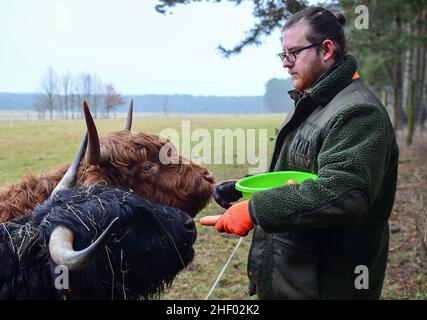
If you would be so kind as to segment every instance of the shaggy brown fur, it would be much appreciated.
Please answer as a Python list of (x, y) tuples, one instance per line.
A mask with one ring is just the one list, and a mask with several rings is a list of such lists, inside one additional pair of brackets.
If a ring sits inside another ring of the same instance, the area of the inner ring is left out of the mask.
[[(159, 203), (178, 208), (188, 213), (193, 217), (207, 204), (210, 198), (214, 182), (213, 178), (206, 169), (192, 162), (184, 161), (183, 157), (176, 155), (180, 159), (179, 164), (171, 164), (165, 165), (159, 162), (159, 151), (166, 142), (157, 136), (140, 133), (133, 134), (129, 131), (123, 130), (117, 132), (113, 132), (100, 139), (102, 147), (109, 151), (110, 161), (101, 165), (88, 165), (84, 159), (81, 163), (77, 175), (76, 184), (87, 186), (97, 184), (106, 185), (115, 185), (133, 189), (137, 194), (152, 202)], [(0, 223), (23, 215), (33, 210), (36, 205), (44, 201), (50, 194), (65, 173), (69, 165), (65, 165), (49, 171), (39, 177), (29, 174), (24, 177), (19, 183), (13, 184), (0, 188)]]

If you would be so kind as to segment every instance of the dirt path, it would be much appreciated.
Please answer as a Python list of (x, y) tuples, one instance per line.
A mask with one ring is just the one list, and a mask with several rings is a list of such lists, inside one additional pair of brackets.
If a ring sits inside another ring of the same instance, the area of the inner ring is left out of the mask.
[(390, 220), (390, 245), (389, 258), (382, 299), (427, 299), (427, 211), (425, 207), (427, 203), (427, 135), (417, 136), (412, 146), (407, 148), (402, 132), (399, 137), (400, 156), (399, 161), (399, 176), (395, 204)]

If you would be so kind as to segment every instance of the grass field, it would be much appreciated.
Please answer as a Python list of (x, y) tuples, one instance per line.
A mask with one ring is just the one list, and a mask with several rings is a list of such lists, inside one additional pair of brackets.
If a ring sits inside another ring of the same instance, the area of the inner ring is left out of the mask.
[[(414, 148), (407, 148), (401, 144), (401, 152), (399, 174), (399, 191), (391, 221), (391, 238), (389, 262), (383, 295), (383, 299), (427, 299), (427, 291), (426, 252), (423, 251), (414, 222), (415, 217), (412, 213), (417, 204), (408, 198), (413, 188), (427, 197), (426, 183), (412, 172), (417, 168), (422, 168), (427, 158), (427, 150), (420, 153), (416, 142)], [(85, 127), (82, 120), (57, 122), (13, 123), (0, 123), (0, 185), (15, 182), (28, 172), (38, 174), (50, 167), (69, 162), (77, 149), (85, 131)], [(198, 226), (198, 239), (195, 246), (196, 255), (192, 264), (176, 278), (170, 290), (162, 299), (204, 299), (238, 241), (237, 237), (219, 234), (210, 228)], [(134, 119), (133, 130), (156, 134), (167, 128), (181, 129), (181, 120), (191, 120), (191, 129), (206, 128), (212, 133), (214, 129), (234, 128), (251, 129), (268, 129), (268, 155), (273, 145), (274, 129), (279, 127), (283, 119), (283, 115), (270, 115), (266, 116), (252, 115), (242, 116), (151, 116)], [(251, 238), (250, 234), (243, 242), (209, 299), (247, 299), (246, 260)], [(242, 176), (247, 173), (248, 165), (229, 164), (227, 165), (206, 165), (215, 176), (217, 181)], [(121, 128), (123, 124), (121, 119), (96, 121), (100, 135)], [(203, 216), (223, 212), (218, 205), (212, 203), (197, 216), (196, 220)]]

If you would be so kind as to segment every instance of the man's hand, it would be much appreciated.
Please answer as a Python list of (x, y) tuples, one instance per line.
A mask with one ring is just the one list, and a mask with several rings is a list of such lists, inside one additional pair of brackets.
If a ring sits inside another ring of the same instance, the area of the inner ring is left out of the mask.
[(200, 219), (200, 224), (207, 226), (215, 226), (215, 229), (219, 232), (224, 232), (241, 236), (245, 236), (254, 226), (249, 213), (249, 200), (246, 200), (239, 203), (233, 205), (221, 215), (206, 216)]
[[(249, 231), (253, 229), (254, 225), (251, 219), (249, 212), (249, 200), (246, 200), (239, 203), (232, 205), (228, 203), (229, 207), (222, 215), (218, 215), (206, 216), (200, 219), (200, 223), (205, 226), (215, 226), (215, 229), (219, 232), (224, 232), (234, 234), (241, 236), (247, 235)], [(224, 188), (231, 185), (234, 181), (233, 188), (236, 181), (234, 180), (232, 181), (228, 181), (221, 183), (218, 187), (222, 184), (227, 183)], [(296, 180), (290, 178), (286, 184), (299, 184)]]
[(252, 230), (254, 226), (249, 213), (249, 200), (246, 200), (233, 205), (229, 209), (225, 211), (221, 217), (215, 225), (215, 229), (219, 232), (225, 232), (231, 234), (235, 234), (241, 236), (246, 236), (250, 230)]
[(222, 207), (226, 209), (230, 208), (231, 207), (231, 203), (229, 202), (234, 202), (239, 200), (239, 199), (243, 197), (241, 192), (235, 189), (235, 185), (237, 181), (238, 180), (228, 180), (220, 183), (216, 185), (213, 192), (213, 196), (216, 202)]

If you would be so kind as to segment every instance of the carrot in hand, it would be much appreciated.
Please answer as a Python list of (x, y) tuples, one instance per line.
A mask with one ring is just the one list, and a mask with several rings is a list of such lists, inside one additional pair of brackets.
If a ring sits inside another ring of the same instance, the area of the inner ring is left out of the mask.
[[(201, 218), (199, 222), (200, 222), (201, 225), (208, 226), (215, 226), (218, 221), (221, 217), (223, 215), (213, 215), (211, 216), (206, 216)], [(287, 183), (288, 184), (298, 184), (298, 182), (297, 181), (293, 179), (289, 179)]]
[(201, 218), (200, 220), (200, 224), (206, 226), (215, 226), (215, 225), (219, 219), (220, 219), (221, 215), (214, 215), (212, 216), (206, 216)]

